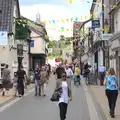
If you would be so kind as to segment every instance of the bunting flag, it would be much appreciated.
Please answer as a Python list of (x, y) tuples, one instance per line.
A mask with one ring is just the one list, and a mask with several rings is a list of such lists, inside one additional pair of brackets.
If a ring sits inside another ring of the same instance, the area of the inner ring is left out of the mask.
[(69, 0), (70, 4), (72, 4), (72, 0)]

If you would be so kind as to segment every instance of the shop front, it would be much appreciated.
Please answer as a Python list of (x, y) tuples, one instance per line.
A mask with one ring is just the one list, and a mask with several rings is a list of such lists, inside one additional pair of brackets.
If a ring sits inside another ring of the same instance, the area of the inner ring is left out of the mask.
[(110, 54), (109, 58), (110, 56), (110, 67), (114, 68), (117, 76), (118, 77), (119, 85), (119, 89), (120, 87), (120, 34), (115, 34), (117, 35), (113, 35), (110, 39), (110, 48), (109, 46)]

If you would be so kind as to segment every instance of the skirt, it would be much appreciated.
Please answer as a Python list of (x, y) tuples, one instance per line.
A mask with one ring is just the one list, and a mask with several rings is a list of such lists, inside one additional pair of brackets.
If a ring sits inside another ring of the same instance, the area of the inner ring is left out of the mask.
[(2, 88), (5, 88), (7, 90), (11, 89), (13, 86), (13, 84), (9, 81), (2, 81)]

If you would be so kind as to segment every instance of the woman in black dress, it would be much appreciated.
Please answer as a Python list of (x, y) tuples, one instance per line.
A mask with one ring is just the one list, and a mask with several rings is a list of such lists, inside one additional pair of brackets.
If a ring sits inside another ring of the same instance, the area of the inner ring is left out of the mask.
[(23, 67), (22, 65), (18, 71), (17, 70), (18, 82), (18, 91), (19, 97), (20, 97), (24, 95), (24, 82), (26, 79), (26, 73), (23, 69)]

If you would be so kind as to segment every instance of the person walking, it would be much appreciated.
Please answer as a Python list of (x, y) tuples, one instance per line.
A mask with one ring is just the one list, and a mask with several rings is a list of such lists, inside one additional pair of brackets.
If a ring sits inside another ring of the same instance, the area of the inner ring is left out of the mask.
[[(35, 74), (35, 96), (37, 96), (37, 93), (40, 97), (41, 95), (41, 90), (39, 85), (40, 81), (40, 70), (39, 65), (36, 65)], [(39, 87), (39, 91), (38, 93), (38, 89)]]
[(67, 107), (70, 100), (71, 101), (72, 100), (71, 85), (69, 79), (68, 81), (66, 72), (63, 72), (62, 75), (62, 79), (57, 80), (56, 83), (56, 89), (57, 89), (61, 88), (62, 90), (61, 96), (60, 96), (58, 104), (59, 105), (60, 115), (60, 120), (65, 120), (66, 118), (67, 111)]
[(17, 72), (18, 81), (17, 86), (18, 84), (17, 88), (18, 86), (18, 91), (19, 97), (22, 97), (24, 94), (24, 83), (27, 78), (26, 73), (23, 69), (23, 66), (20, 66), (19, 70)]
[(105, 73), (105, 68), (102, 64), (99, 68), (99, 72), (100, 84), (102, 86), (104, 81)]
[(63, 68), (61, 63), (59, 63), (59, 65), (56, 69), (55, 76), (56, 74), (56, 79), (58, 80), (62, 78), (62, 73), (65, 72), (65, 69)]
[(79, 82), (80, 85), (80, 70), (78, 64), (76, 64), (75, 67), (74, 75), (75, 79), (74, 80), (74, 84), (77, 82)]
[(70, 82), (70, 84), (73, 76), (73, 72), (69, 66), (69, 64), (66, 64), (65, 73), (66, 71), (67, 77), (67, 78)]
[(48, 63), (47, 67), (48, 79), (50, 78), (51, 69), (51, 65)]
[(118, 82), (117, 78), (115, 74), (115, 72), (113, 68), (110, 68), (108, 71), (108, 75), (105, 76), (104, 85), (106, 86), (105, 93), (106, 91), (106, 95), (108, 99), (109, 107), (110, 111), (110, 115), (113, 119), (114, 118), (115, 110), (116, 103), (118, 94)]
[(42, 66), (42, 70), (40, 74), (40, 85), (39, 83), (40, 90), (43, 96), (45, 97), (46, 95), (46, 85), (48, 81), (48, 74), (46, 69), (45, 66)]
[(8, 91), (9, 90), (9, 86), (11, 81), (11, 78), (10, 73), (11, 73), (9, 69), (8, 68), (9, 66), (7, 64), (5, 68), (2, 72), (2, 87), (3, 89), (2, 96), (5, 96), (6, 89)]

